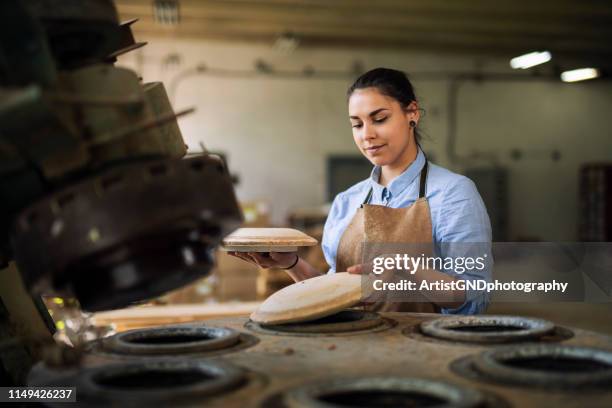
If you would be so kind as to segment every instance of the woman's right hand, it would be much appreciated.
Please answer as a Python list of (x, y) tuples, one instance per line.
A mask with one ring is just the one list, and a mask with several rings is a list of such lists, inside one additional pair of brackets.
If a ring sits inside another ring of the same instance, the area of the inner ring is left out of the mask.
[(272, 268), (285, 269), (297, 263), (298, 257), (297, 252), (238, 252), (230, 251), (228, 254), (244, 260), (265, 269)]

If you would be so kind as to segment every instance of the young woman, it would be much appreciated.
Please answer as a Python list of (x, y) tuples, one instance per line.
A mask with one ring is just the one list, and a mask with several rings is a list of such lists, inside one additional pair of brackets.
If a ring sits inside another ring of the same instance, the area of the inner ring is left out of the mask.
[[(474, 184), (467, 178), (428, 162), (420, 147), (418, 128), (420, 116), (419, 106), (411, 83), (403, 72), (384, 68), (378, 68), (361, 75), (348, 90), (348, 110), (354, 140), (359, 150), (374, 166), (370, 177), (336, 196), (325, 224), (322, 247), (331, 272), (342, 271), (353, 273), (366, 273), (368, 269), (363, 263), (362, 243), (366, 242), (416, 244), (431, 243), (440, 257), (482, 256), (482, 249), (490, 250), (491, 228), (486, 209)], [(372, 306), (374, 310), (431, 312), (473, 314), (483, 312), (487, 304), (487, 296), (476, 291), (452, 289), (439, 296), (424, 295), (422, 302), (380, 303)], [(237, 256), (266, 268), (285, 268), (296, 282), (321, 274), (294, 253), (232, 253)], [(476, 272), (472, 271), (460, 274), (453, 270), (421, 269), (412, 278), (418, 282), (422, 281), (451, 283), (460, 280), (490, 280), (490, 267)], [(445, 285), (454, 288), (461, 285)]]

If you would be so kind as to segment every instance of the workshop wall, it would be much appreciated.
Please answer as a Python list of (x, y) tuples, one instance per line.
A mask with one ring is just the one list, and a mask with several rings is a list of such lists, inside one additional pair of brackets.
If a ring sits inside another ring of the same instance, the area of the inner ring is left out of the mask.
[[(199, 143), (203, 142), (208, 150), (226, 153), (231, 171), (241, 179), (236, 189), (240, 200), (265, 200), (270, 202), (272, 223), (283, 224), (290, 209), (321, 204), (325, 201), (325, 159), (330, 154), (357, 154), (347, 116), (345, 91), (353, 78), (350, 73), (356, 62), (366, 69), (383, 66), (401, 69), (412, 75), (418, 96), (427, 113), (421, 124), (425, 134), (424, 147), (436, 163), (461, 172), (464, 168), (488, 165), (490, 160), (473, 158), (459, 162), (450, 162), (446, 151), (449, 80), (434, 74), (451, 71), (457, 73), (509, 73), (508, 61), (388, 50), (300, 49), (286, 55), (270, 46), (166, 39), (158, 38), (140, 51), (127, 54), (118, 62), (139, 72), (145, 81), (163, 81), (172, 97), (175, 110), (195, 105), (197, 112), (179, 121), (189, 151), (201, 151)], [(459, 86), (457, 102), (456, 152), (460, 156), (477, 154), (481, 157), (495, 156), (497, 162), (509, 169), (509, 239), (577, 240), (578, 173), (580, 163), (612, 159), (612, 122), (608, 119), (612, 106), (612, 84), (608, 82), (569, 84), (547, 80), (523, 81), (466, 81)], [(255, 66), (258, 59), (261, 70), (300, 72), (309, 66), (316, 71), (345, 71), (346, 75), (332, 78), (284, 77), (276, 73), (257, 72)], [(552, 160), (554, 150), (560, 153), (560, 160)], [(210, 73), (216, 69), (225, 70), (223, 75)], [(243, 75), (229, 75), (236, 70), (244, 71)]]

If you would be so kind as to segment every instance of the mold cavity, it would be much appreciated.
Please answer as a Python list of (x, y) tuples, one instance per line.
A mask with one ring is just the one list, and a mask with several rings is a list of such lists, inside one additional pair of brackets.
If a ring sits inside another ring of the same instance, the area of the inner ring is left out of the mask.
[(463, 326), (449, 327), (447, 329), (452, 331), (473, 333), (492, 332), (520, 331), (525, 330), (524, 327), (508, 325), (461, 325)]
[(302, 333), (299, 335), (322, 335), (334, 333), (356, 332), (361, 331), (388, 327), (387, 322), (377, 314), (372, 312), (367, 312), (356, 310), (345, 310), (336, 314), (318, 319), (299, 323), (275, 324), (259, 324), (251, 322), (247, 323), (247, 327), (256, 330), (261, 329), (265, 332), (271, 331), (278, 334)]
[(556, 357), (546, 356), (541, 357), (519, 358), (513, 358), (500, 362), (506, 366), (522, 369), (538, 371), (553, 372), (564, 372), (583, 373), (600, 372), (612, 369), (612, 365), (592, 359), (584, 358), (574, 358), (562, 356)]
[(444, 405), (450, 402), (435, 396), (429, 395), (424, 393), (386, 390), (365, 390), (355, 391), (335, 392), (321, 395), (317, 399), (323, 402), (340, 406), (353, 407), (379, 407), (383, 408), (414, 407), (428, 407)]
[(347, 311), (344, 311), (328, 316), (315, 320), (303, 323), (301, 324), (331, 324), (351, 322), (357, 321), (363, 318), (363, 314), (359, 312)]
[(178, 335), (170, 335), (152, 336), (129, 339), (125, 340), (129, 343), (134, 344), (152, 345), (175, 344), (186, 343), (190, 342), (205, 341), (215, 339), (216, 337), (210, 335), (200, 334), (182, 334)]

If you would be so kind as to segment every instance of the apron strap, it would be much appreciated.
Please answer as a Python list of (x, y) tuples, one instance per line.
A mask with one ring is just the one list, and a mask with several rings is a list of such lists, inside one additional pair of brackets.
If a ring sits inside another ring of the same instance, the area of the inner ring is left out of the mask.
[(421, 171), (420, 176), (419, 194), (419, 198), (421, 198), (425, 197), (426, 188), (426, 184), (428, 169), (428, 161), (426, 160), (424, 165)]
[[(419, 194), (419, 198), (425, 197), (426, 189), (426, 183), (428, 172), (428, 161), (426, 160), (424, 165), (420, 173)], [(373, 187), (370, 188), (365, 199), (361, 205), (361, 207), (369, 203), (373, 194)]]
[(362, 205), (368, 204), (371, 199), (371, 198), (373, 194), (373, 187), (370, 187), (370, 188), (367, 195), (365, 199), (361, 205), (362, 208), (364, 206)]

